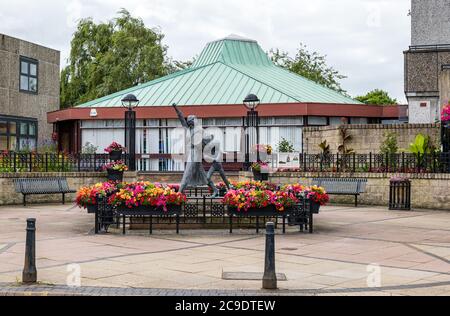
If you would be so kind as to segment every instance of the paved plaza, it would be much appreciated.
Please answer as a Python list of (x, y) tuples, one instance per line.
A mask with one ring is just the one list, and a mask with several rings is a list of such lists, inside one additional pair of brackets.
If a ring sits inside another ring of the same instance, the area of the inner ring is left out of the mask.
[[(258, 235), (252, 230), (237, 230), (231, 236), (227, 230), (182, 230), (179, 236), (173, 231), (157, 231), (150, 237), (146, 231), (129, 231), (126, 237), (117, 232), (100, 235), (93, 235), (94, 217), (83, 210), (67, 205), (32, 205), (26, 207), (16, 206), (0, 207), (0, 294), (9, 295), (204, 295), (212, 296), (233, 295), (450, 295), (450, 213), (433, 211), (394, 212), (380, 207), (325, 207), (315, 219), (315, 234), (298, 233), (297, 228), (290, 227), (286, 235), (276, 234), (276, 272), (285, 274), (288, 281), (278, 281), (279, 291), (269, 292), (261, 290), (261, 281), (237, 280), (226, 280), (222, 278), (224, 272), (264, 272), (264, 231)], [(24, 261), (26, 220), (29, 216), (37, 219), (37, 264), (39, 285), (23, 287), (20, 283)], [(81, 276), (81, 287), (67, 287), (67, 281), (73, 282), (77, 266)]]

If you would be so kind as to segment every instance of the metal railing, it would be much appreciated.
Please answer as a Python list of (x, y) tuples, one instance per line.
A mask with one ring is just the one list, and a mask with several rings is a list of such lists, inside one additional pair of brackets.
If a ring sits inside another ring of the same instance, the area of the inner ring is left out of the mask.
[(300, 154), (299, 165), (299, 171), (310, 172), (350, 172), (354, 173), (358, 172), (381, 173), (450, 173), (450, 153), (420, 154), (407, 153), (385, 154), (378, 154), (371, 153), (367, 154), (331, 154), (327, 155), (319, 154)]
[[(319, 154), (297, 154), (294, 164), (289, 165), (277, 164), (272, 168), (282, 170), (292, 170), (306, 172), (340, 172), (401, 173), (450, 173), (450, 153), (442, 153), (418, 155), (410, 153), (386, 154), (371, 153), (367, 154), (331, 154), (327, 155)], [(95, 172), (102, 171), (103, 166), (110, 161), (108, 154), (75, 154), (53, 153), (28, 153), (6, 152), (0, 154), (0, 173), (17, 172)], [(158, 155), (136, 155), (138, 171), (183, 171), (181, 170), (173, 170), (174, 160), (167, 155), (162, 156)], [(225, 171), (236, 171), (243, 170), (243, 162), (224, 163)], [(154, 166), (150, 167), (150, 160), (159, 162)], [(124, 155), (123, 159), (127, 161), (128, 157)], [(204, 163), (206, 169), (210, 164)]]

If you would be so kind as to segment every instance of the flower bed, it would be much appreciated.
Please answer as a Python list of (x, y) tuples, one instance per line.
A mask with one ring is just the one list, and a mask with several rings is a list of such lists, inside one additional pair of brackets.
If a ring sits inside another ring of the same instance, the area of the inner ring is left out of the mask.
[(76, 204), (81, 208), (88, 209), (88, 213), (95, 213), (98, 201), (97, 200), (98, 197), (105, 197), (116, 189), (116, 184), (112, 182), (107, 182), (103, 183), (98, 183), (92, 186), (83, 187), (78, 190), (76, 197)]
[(111, 195), (108, 202), (113, 206), (123, 209), (125, 208), (129, 209), (144, 210), (144, 209), (151, 210), (161, 210), (168, 213), (170, 207), (183, 205), (186, 201), (186, 196), (172, 188), (153, 184), (149, 182), (138, 182), (124, 185), (124, 186)]
[(266, 209), (271, 208), (278, 212), (282, 212), (298, 203), (298, 199), (292, 193), (280, 191), (272, 191), (263, 189), (253, 188), (249, 190), (245, 188), (234, 190), (230, 190), (223, 199), (223, 203), (228, 206), (232, 210), (236, 210), (239, 212), (249, 212), (259, 209)]

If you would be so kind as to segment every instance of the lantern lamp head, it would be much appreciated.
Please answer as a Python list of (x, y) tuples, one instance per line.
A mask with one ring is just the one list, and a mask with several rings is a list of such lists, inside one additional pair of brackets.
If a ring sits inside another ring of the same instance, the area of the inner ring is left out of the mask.
[(121, 101), (123, 106), (128, 109), (131, 110), (135, 108), (139, 105), (139, 101), (136, 96), (132, 94), (127, 94)]
[(245, 99), (243, 102), (244, 102), (244, 104), (247, 108), (248, 109), (252, 111), (255, 111), (258, 106), (259, 106), (260, 102), (259, 98), (254, 94), (249, 94)]

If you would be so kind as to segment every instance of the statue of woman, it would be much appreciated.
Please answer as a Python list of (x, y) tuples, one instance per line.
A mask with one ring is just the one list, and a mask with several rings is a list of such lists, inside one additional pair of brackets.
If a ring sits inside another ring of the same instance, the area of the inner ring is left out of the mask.
[(178, 108), (176, 104), (172, 104), (183, 127), (190, 131), (190, 144), (189, 153), (182, 181), (180, 185), (179, 192), (183, 192), (188, 187), (194, 187), (208, 185), (213, 192), (213, 196), (218, 196), (218, 191), (211, 179), (208, 179), (207, 173), (205, 171), (202, 163), (203, 159), (203, 144), (206, 142), (203, 138), (203, 129), (197, 126), (197, 117), (193, 115), (189, 115), (187, 119), (185, 118), (183, 114)]

